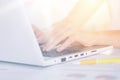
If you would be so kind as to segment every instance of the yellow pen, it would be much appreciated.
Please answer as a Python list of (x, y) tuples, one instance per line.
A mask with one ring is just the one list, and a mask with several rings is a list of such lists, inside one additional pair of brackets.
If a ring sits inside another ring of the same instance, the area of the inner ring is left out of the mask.
[(82, 60), (81, 59), (80, 64), (120, 64), (120, 57), (116, 58), (106, 58), (94, 59)]

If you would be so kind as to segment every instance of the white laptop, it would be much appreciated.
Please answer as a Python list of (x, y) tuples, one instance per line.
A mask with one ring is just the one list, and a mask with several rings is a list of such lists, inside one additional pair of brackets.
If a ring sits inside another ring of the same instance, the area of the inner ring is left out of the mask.
[(83, 47), (79, 46), (79, 44), (73, 46), (63, 51), (58, 53), (56, 50), (53, 50), (49, 52), (43, 52), (41, 47), (40, 46), (37, 42), (36, 38), (32, 29), (31, 23), (29, 21), (25, 13), (21, 0), (0, 0), (0, 61), (4, 61), (18, 63), (33, 65), (44, 66), (52, 65), (69, 61), (76, 59), (81, 58), (92, 55), (97, 54), (105, 50), (111, 49), (113, 47), (109, 46), (99, 46), (87, 47)]

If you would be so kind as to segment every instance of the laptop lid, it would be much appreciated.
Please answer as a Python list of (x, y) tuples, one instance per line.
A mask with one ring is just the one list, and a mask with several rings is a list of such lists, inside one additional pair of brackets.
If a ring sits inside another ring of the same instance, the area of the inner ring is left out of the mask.
[(34, 64), (34, 65), (38, 64), (42, 64), (43, 60), (43, 58), (41, 52), (41, 51), (36, 40), (33, 32), (32, 29), (31, 25), (25, 13), (22, 2), (20, 1), (22, 0), (0, 0), (0, 4), (4, 5), (2, 6), (0, 6), (0, 61), (5, 61), (21, 63), (30, 64)]

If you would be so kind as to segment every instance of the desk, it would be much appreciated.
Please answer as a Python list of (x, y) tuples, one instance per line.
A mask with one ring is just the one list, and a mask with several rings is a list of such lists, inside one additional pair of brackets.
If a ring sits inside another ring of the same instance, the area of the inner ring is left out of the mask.
[[(8, 63), (0, 62), (0, 80), (120, 80), (120, 64), (110, 64), (98, 65), (100, 64), (96, 65), (86, 65), (74, 64), (80, 60), (76, 60), (74, 61), (73, 61), (61, 64), (48, 67), (44, 68), (40, 67), (29, 66), (25, 65), (20, 65)], [(106, 57), (117, 57), (119, 56), (120, 58), (120, 49), (114, 49), (113, 53), (110, 55), (105, 55), (101, 54), (89, 57), (88, 56), (87, 59), (91, 58)], [(86, 58), (82, 58), (85, 59), (86, 59)]]

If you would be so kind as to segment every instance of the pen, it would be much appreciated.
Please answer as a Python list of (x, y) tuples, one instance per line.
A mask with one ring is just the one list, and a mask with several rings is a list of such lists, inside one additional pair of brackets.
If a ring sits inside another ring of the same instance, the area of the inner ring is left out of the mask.
[(81, 59), (80, 64), (120, 64), (120, 57), (116, 58), (107, 58), (95, 59), (82, 60)]

